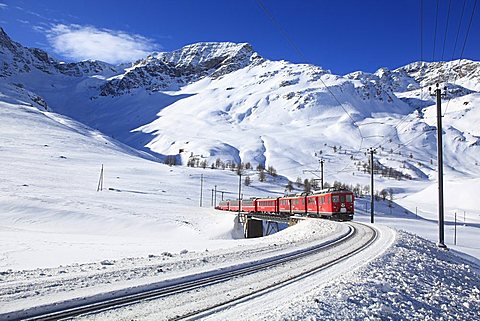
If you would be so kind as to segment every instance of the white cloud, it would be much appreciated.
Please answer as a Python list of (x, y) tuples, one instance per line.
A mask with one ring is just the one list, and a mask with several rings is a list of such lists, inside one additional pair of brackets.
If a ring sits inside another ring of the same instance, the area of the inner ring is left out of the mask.
[(70, 59), (77, 60), (86, 60), (90, 59), (99, 60), (111, 63), (131, 62), (146, 56), (160, 47), (150, 39), (136, 34), (129, 34), (125, 32), (106, 29), (98, 29), (92, 26), (68, 25), (58, 24), (47, 30), (47, 38), (56, 53)]
[(8, 5), (3, 3), (0, 3), (0, 9), (4, 9), (8, 7)]

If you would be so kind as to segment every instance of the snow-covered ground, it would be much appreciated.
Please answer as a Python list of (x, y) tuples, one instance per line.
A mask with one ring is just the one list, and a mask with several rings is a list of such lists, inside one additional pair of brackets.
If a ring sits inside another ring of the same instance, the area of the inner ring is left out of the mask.
[[(300, 293), (291, 304), (287, 302), (253, 318), (279, 319), (378, 318), (403, 319), (470, 319), (478, 315), (479, 296), (480, 214), (475, 195), (480, 186), (480, 133), (475, 125), (480, 113), (480, 96), (474, 72), (460, 97), (450, 99), (445, 117), (445, 199), (446, 219), (445, 240), (450, 252), (441, 252), (432, 242), (438, 241), (436, 197), (435, 131), (435, 111), (429, 99), (420, 102), (419, 79), (404, 75), (389, 89), (379, 80), (385, 70), (375, 76), (357, 73), (343, 77), (332, 75), (319, 67), (261, 60), (250, 50), (255, 62), (241, 59), (241, 66), (224, 65), (214, 72), (233, 70), (212, 78), (201, 74), (171, 80), (169, 88), (160, 87), (162, 73), (149, 78), (135, 77), (135, 67), (130, 74), (99, 62), (85, 62), (68, 66), (35, 58), (33, 53), (24, 49), (3, 52), (9, 76), (0, 83), (0, 279), (0, 311), (65, 298), (72, 289), (88, 296), (101, 289), (119, 289), (197, 269), (232, 264), (305, 245), (316, 230), (315, 240), (333, 236), (342, 228), (330, 222), (302, 223), (263, 240), (243, 240), (233, 214), (213, 210), (212, 198), (214, 187), (218, 190), (216, 200), (238, 197), (238, 175), (228, 170), (163, 165), (159, 160), (168, 154), (186, 161), (191, 153), (210, 164), (217, 158), (231, 162), (249, 161), (274, 166), (281, 175), (260, 183), (255, 169), (244, 173), (253, 179), (251, 186), (242, 186), (243, 197), (282, 195), (288, 179), (294, 181), (306, 169), (317, 169), (319, 153), (324, 158), (326, 180), (369, 184), (369, 175), (361, 171), (366, 146), (377, 146), (377, 161), (412, 176), (413, 180), (396, 180), (376, 176), (376, 190), (392, 188), (395, 203), (390, 207), (386, 200), (376, 203), (376, 225), (404, 231), (389, 234), (393, 245), (389, 250), (382, 248), (369, 263), (358, 260), (339, 278), (317, 279), (304, 294), (300, 285), (293, 290)], [(369, 222), (369, 199), (360, 197), (356, 203), (355, 221)], [(342, 110), (320, 82), (320, 77), (340, 99), (349, 114)], [(102, 165), (104, 170), (103, 190), (97, 191)], [(116, 82), (130, 76), (137, 81), (123, 84)], [(2, 33), (4, 48), (11, 48), (11, 42)], [(454, 245), (454, 214), (457, 212), (456, 241)], [(137, 65), (160, 63), (151, 58)], [(159, 159), (132, 147), (153, 152)], [(413, 111), (420, 103), (425, 109)], [(350, 303), (352, 310), (340, 309)], [(108, 91), (106, 95), (99, 94), (100, 89)], [(469, 62), (474, 71), (477, 63)]]
[[(302, 244), (314, 230), (330, 235), (336, 231), (334, 223), (320, 221), (315, 225), (302, 223), (263, 240), (242, 240), (233, 214), (213, 210), (210, 206), (212, 188), (228, 192), (225, 197), (237, 196), (238, 176), (229, 171), (166, 166), (101, 134), (67, 118), (31, 107), (0, 103), (2, 150), (0, 214), (1, 218), (0, 248), (1, 258), (0, 279), (2, 283), (1, 312), (5, 311), (66, 298), (75, 290), (83, 296), (107, 289), (116, 289), (145, 283), (149, 280), (231, 263), (254, 258), (253, 249), (261, 256)], [(277, 305), (265, 315), (255, 315), (254, 318), (291, 319), (378, 316), (422, 318), (448, 316), (444, 305), (456, 304), (453, 317), (466, 320), (477, 313), (479, 301), (478, 257), (479, 249), (478, 217), (469, 212), (465, 226), (460, 214), (456, 247), (452, 245), (452, 225), (447, 224), (446, 242), (449, 247), (470, 254), (468, 262), (457, 256), (439, 251), (434, 245), (404, 232), (399, 233), (391, 249), (366, 265), (364, 261), (355, 263), (357, 270), (340, 277), (343, 281), (336, 291), (330, 290), (339, 283), (337, 278), (320, 279), (305, 292), (299, 290), (296, 303)], [(426, 200), (435, 196), (435, 188), (423, 182), (423, 188), (411, 187), (422, 192), (401, 199), (391, 208), (383, 201), (377, 203), (376, 222), (415, 233), (433, 241), (437, 240), (435, 206)], [(281, 191), (284, 187), (269, 183), (254, 182), (249, 188), (243, 187), (244, 195), (265, 195)], [(358, 199), (355, 220), (369, 222), (368, 199)], [(351, 303), (359, 308), (342, 312), (335, 306), (326, 302)], [(105, 169), (104, 190), (96, 192), (102, 163)], [(200, 177), (204, 175), (203, 207), (199, 207)], [(417, 213), (408, 211), (415, 203), (422, 210)], [(461, 203), (467, 209), (473, 203)], [(452, 218), (449, 213), (446, 218), (449, 224)], [(448, 295), (439, 292), (438, 288), (447, 291)], [(419, 281), (422, 287), (414, 287)]]

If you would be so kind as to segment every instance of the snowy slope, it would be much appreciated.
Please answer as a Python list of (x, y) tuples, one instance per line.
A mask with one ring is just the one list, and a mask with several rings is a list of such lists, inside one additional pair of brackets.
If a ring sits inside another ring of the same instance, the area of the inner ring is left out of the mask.
[[(436, 152), (434, 123), (425, 119), (422, 109), (434, 103), (424, 87), (431, 85), (448, 72), (452, 97), (468, 97), (476, 94), (478, 79), (478, 63), (466, 60), (443, 63), (414, 63), (391, 71), (383, 68), (373, 74), (358, 72), (341, 77), (313, 65), (297, 65), (284, 61), (270, 61), (262, 58), (249, 44), (219, 43), (203, 43), (193, 44), (172, 52), (155, 53), (128, 66), (114, 66), (94, 61), (65, 64), (54, 60), (39, 50), (25, 48), (14, 42), (2, 31), (0, 48), (6, 77), (0, 79), (4, 101), (15, 102), (19, 100), (66, 115), (137, 149), (150, 152), (161, 159), (166, 155), (174, 156), (186, 164), (190, 155), (202, 155), (211, 164), (218, 158), (225, 162), (271, 165), (291, 180), (303, 175), (303, 169), (317, 169), (319, 153), (326, 161), (327, 180), (355, 181), (364, 184), (367, 180), (358, 169), (366, 160), (361, 154), (370, 146), (382, 147), (384, 153), (379, 153), (379, 162), (416, 179), (431, 179), (436, 176), (434, 162)], [(459, 163), (448, 166), (447, 173), (456, 176), (466, 171), (475, 176), (480, 172), (474, 161), (479, 155), (478, 146), (460, 140), (446, 147), (446, 154), (458, 156), (458, 148), (465, 157), (457, 157)], [(444, 123), (452, 138), (465, 131), (471, 133), (470, 143), (478, 136), (475, 126), (465, 124), (460, 129), (447, 118)], [(475, 99), (469, 107), (471, 115), (478, 113)]]
[[(325, 161), (326, 181), (338, 180), (351, 184), (369, 184), (369, 175), (363, 171), (366, 147), (377, 146), (376, 160), (384, 167), (391, 167), (404, 174), (404, 178), (396, 180), (376, 175), (376, 189), (393, 188), (395, 204), (390, 208), (385, 201), (377, 205), (377, 222), (415, 233), (436, 242), (436, 155), (435, 108), (433, 100), (421, 86), (433, 85), (446, 70), (452, 70), (448, 87), (455, 92), (444, 104), (446, 238), (446, 243), (451, 248), (479, 258), (479, 214), (475, 195), (480, 185), (480, 134), (476, 120), (480, 118), (479, 68), (477, 62), (416, 63), (391, 71), (382, 69), (372, 75), (360, 72), (340, 76), (318, 67), (263, 59), (248, 44), (214, 43), (194, 44), (170, 53), (155, 53), (130, 65), (114, 66), (93, 60), (66, 64), (53, 59), (41, 50), (25, 48), (11, 40), (0, 28), (0, 153), (0, 279), (38, 277), (45, 273), (61, 274), (73, 270), (83, 274), (83, 267), (102, 270), (114, 260), (131, 263), (133, 257), (142, 257), (142, 263), (150, 264), (149, 254), (158, 257), (164, 252), (179, 256), (187, 252), (201, 252), (252, 245), (253, 240), (240, 240), (234, 216), (211, 209), (211, 191), (215, 186), (230, 199), (238, 196), (238, 176), (230, 171), (163, 165), (164, 156), (173, 155), (185, 165), (192, 153), (211, 164), (218, 158), (225, 162), (273, 165), (281, 175), (260, 183), (255, 170), (244, 171), (254, 181), (250, 187), (242, 186), (244, 197), (282, 195), (288, 179), (293, 181), (299, 176), (312, 178), (302, 170), (318, 168), (319, 154)], [(430, 269), (425, 255), (434, 245), (402, 232), (393, 249), (356, 274), (350, 275), (337, 298), (331, 298), (331, 288), (313, 289), (309, 298), (343, 301), (355, 291), (368, 294), (365, 303), (369, 308), (344, 317), (376, 317), (383, 312), (392, 317), (445, 317), (442, 304), (453, 302), (433, 294), (413, 303), (413, 307), (433, 306), (416, 316), (398, 300), (389, 298), (403, 292), (407, 301), (419, 294), (407, 279)], [(478, 277), (459, 257), (435, 253), (440, 265), (449, 270), (461, 269), (470, 280), (467, 284), (470, 301), (462, 297), (458, 272), (443, 274), (435, 270), (421, 282), (456, 279), (448, 293), (462, 302), (455, 310), (455, 317), (467, 319), (478, 312)], [(312, 317), (324, 318), (338, 312), (321, 304), (311, 305), (311, 299), (300, 303), (308, 311), (273, 311), (268, 316), (290, 319)], [(312, 227), (299, 226), (275, 237), (292, 246)], [(368, 199), (357, 200), (356, 220), (369, 221)], [(466, 217), (459, 229), (458, 245), (453, 245), (454, 212)], [(367, 272), (372, 267), (379, 272), (384, 265), (394, 277), (388, 277), (386, 287), (380, 286), (381, 275)], [(104, 191), (96, 192), (102, 164), (105, 170)], [(416, 252), (416, 268), (410, 268), (405, 250)], [(199, 207), (201, 174), (204, 178), (203, 207)], [(405, 273), (399, 274), (389, 264), (393, 259)], [(37, 269), (69, 264), (68, 268)]]
[[(234, 228), (234, 217), (213, 212), (210, 206), (210, 191), (215, 185), (229, 197), (236, 194), (238, 181), (234, 172), (172, 167), (159, 163), (150, 155), (141, 153), (71, 119), (31, 107), (0, 102), (2, 167), (0, 165), (0, 269), (5, 270), (9, 268), (21, 269), (135, 256), (166, 251), (178, 252), (184, 249), (197, 250), (234, 246), (238, 234)], [(263, 192), (256, 189), (257, 184), (253, 183), (250, 188), (244, 187), (245, 196), (271, 193), (273, 184), (263, 184)], [(200, 174), (204, 175), (203, 208), (198, 207), (200, 194)], [(102, 163), (105, 169), (103, 191), (97, 192)]]

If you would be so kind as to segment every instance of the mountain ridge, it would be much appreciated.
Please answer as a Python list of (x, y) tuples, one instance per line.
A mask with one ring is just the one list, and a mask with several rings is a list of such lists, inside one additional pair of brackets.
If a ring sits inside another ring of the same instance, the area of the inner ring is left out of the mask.
[[(365, 146), (379, 144), (381, 134), (391, 137), (387, 150), (393, 150), (425, 131), (423, 140), (429, 150), (419, 151), (425, 164), (435, 154), (431, 142), (435, 138), (427, 130), (431, 125), (425, 118), (434, 102), (424, 87), (431, 84), (442, 77), (440, 70), (451, 70), (452, 82), (446, 84), (453, 93), (455, 117), (478, 112), (476, 106), (480, 73), (480, 63), (466, 60), (438, 63), (415, 62), (393, 70), (381, 68), (374, 73), (356, 72), (341, 76), (313, 65), (263, 59), (248, 43), (219, 43), (207, 42), (189, 45), (172, 52), (154, 53), (129, 65), (116, 66), (91, 60), (74, 63), (62, 63), (52, 58), (42, 50), (25, 48), (11, 39), (0, 29), (0, 56), (3, 60), (2, 69), (10, 72), (0, 77), (0, 89), (8, 99), (19, 101), (63, 114), (101, 131), (137, 149), (159, 156), (173, 155), (185, 165), (191, 155), (203, 155), (210, 163), (219, 158), (236, 162), (255, 162), (263, 165), (274, 164), (289, 169), (294, 162), (309, 167), (317, 161), (315, 156), (320, 146), (334, 147), (344, 139), (343, 155), (336, 152), (323, 155), (340, 158), (347, 168), (357, 168), (355, 157)], [(479, 153), (476, 143), (480, 133), (455, 119), (451, 119), (456, 125), (446, 130), (456, 137), (464, 136), (465, 140), (458, 140), (452, 148), (466, 150), (475, 158)], [(381, 160), (385, 166), (394, 165), (417, 178), (433, 177), (434, 169), (420, 165), (412, 159), (400, 160), (404, 155), (422, 148), (417, 144), (393, 162), (387, 154)], [(285, 150), (298, 148), (298, 158), (286, 156)], [(410, 124), (404, 131), (395, 124), (406, 118)], [(461, 110), (459, 99), (468, 100), (470, 105)], [(472, 162), (470, 156), (468, 162), (454, 168), (469, 168)], [(299, 136), (292, 140), (284, 135)], [(291, 171), (288, 176), (299, 175)], [(370, 125), (376, 122), (382, 126)]]

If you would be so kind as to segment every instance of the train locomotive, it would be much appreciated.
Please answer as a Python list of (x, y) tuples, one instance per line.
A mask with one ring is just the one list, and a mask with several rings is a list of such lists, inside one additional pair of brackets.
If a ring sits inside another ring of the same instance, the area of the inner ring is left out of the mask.
[(354, 213), (354, 196), (353, 192), (347, 190), (327, 189), (315, 193), (307, 194), (293, 195), (275, 198), (254, 198), (246, 200), (226, 200), (220, 202), (216, 209), (227, 211), (268, 214), (272, 215), (287, 216), (299, 215), (303, 216), (323, 218), (329, 218), (339, 220), (352, 220)]

